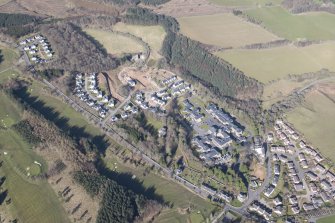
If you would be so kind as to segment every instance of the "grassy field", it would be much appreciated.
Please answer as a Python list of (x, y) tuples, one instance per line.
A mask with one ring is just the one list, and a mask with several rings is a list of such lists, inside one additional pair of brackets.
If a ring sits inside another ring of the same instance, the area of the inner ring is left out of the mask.
[[(117, 172), (124, 172), (131, 173), (135, 175), (137, 179), (143, 181), (144, 186), (148, 188), (153, 186), (156, 190), (155, 192), (160, 195), (163, 196), (165, 201), (173, 203), (173, 208), (162, 212), (155, 222), (176, 222), (185, 223), (183, 222), (199, 223), (204, 221), (204, 216), (209, 216), (210, 213), (215, 207), (205, 200), (201, 198), (179, 185), (167, 179), (153, 173), (150, 173), (143, 177), (144, 168), (140, 167), (134, 168), (128, 165), (123, 164), (115, 159), (107, 159), (107, 165), (110, 169), (114, 170), (116, 165)], [(186, 208), (190, 206), (191, 204), (193, 208), (190, 214), (180, 212), (181, 210)]]
[(325, 157), (328, 157), (334, 161), (335, 161), (335, 154), (333, 150), (335, 142), (334, 132), (335, 120), (335, 105), (334, 101), (331, 96), (326, 96), (318, 91), (313, 91), (306, 96), (306, 100), (304, 104), (291, 112), (287, 114), (287, 120), (295, 126), (309, 141), (323, 153)]
[(252, 77), (264, 83), (281, 78), (290, 74), (299, 74), (318, 71), (323, 68), (326, 68), (332, 71), (335, 71), (335, 63), (333, 62), (335, 59), (335, 42), (327, 42), (329, 43), (316, 44), (301, 48), (298, 48), (294, 46), (286, 46), (268, 49), (258, 50), (230, 50), (222, 52), (218, 52), (216, 55), (226, 60), (241, 70), (247, 75)]
[(41, 93), (42, 89), (44, 86), (37, 82), (34, 82), (30, 89), (29, 89), (31, 95), (40, 98), (38, 99), (44, 102), (46, 106), (53, 108), (56, 112), (60, 113), (60, 116), (68, 119), (68, 125), (71, 126), (76, 126), (80, 128), (83, 128), (89, 133), (93, 136), (101, 135), (101, 131), (97, 128), (87, 122), (87, 120), (83, 116), (68, 105), (62, 102), (58, 99), (47, 94), (45, 94)]
[(335, 39), (335, 30), (331, 27), (335, 27), (335, 15), (323, 12), (318, 12), (306, 13), (298, 15), (293, 15), (281, 7), (263, 7), (246, 11), (247, 14), (252, 17), (259, 21), (269, 30), (281, 37), (291, 40), (303, 39), (314, 40), (331, 40)]
[(211, 0), (209, 1), (215, 4), (227, 6), (256, 6), (260, 5), (263, 6), (267, 4), (271, 4), (276, 5), (280, 4), (282, 0)]
[(318, 223), (334, 223), (335, 221), (335, 216), (330, 216), (328, 217), (322, 218), (316, 221)]
[(6, 188), (8, 188), (9, 195), (12, 200), (12, 202), (10, 206), (10, 210), (13, 216), (18, 217), (20, 221), (28, 223), (43, 222), (57, 223), (61, 222), (65, 223), (69, 221), (66, 216), (65, 210), (61, 206), (57, 197), (55, 193), (48, 184), (47, 182), (41, 182), (34, 184), (30, 183), (24, 179), (14, 171), (6, 161), (1, 168), (0, 173), (6, 176), (6, 180), (4, 186)]
[(16, 60), (17, 60), (19, 56), (17, 52), (11, 49), (0, 46), (0, 55), (2, 55), (2, 62), (0, 64), (0, 72), (12, 66)]
[(108, 53), (115, 55), (121, 55), (127, 53), (136, 53), (143, 52), (144, 49), (142, 45), (137, 42), (137, 41), (127, 37), (108, 31), (106, 31), (98, 29), (84, 29), (84, 31), (88, 34), (93, 37), (105, 47)]
[(238, 17), (231, 14), (225, 13), (227, 14), (221, 14), (200, 16), (186, 17), (178, 18), (181, 28), (181, 33), (193, 39), (206, 44), (214, 45), (222, 47), (237, 47), (251, 44), (255, 43), (259, 43), (268, 42), (279, 39), (273, 34), (267, 31), (261, 27), (251, 23), (249, 23)]
[[(66, 214), (59, 201), (55, 193), (51, 188), (46, 181), (37, 181), (33, 183), (26, 178), (26, 175), (36, 175), (48, 168), (42, 158), (35, 154), (29, 145), (17, 134), (11, 129), (6, 130), (0, 130), (0, 151), (2, 159), (4, 162), (0, 170), (1, 176), (5, 176), (6, 178), (3, 188), (8, 189), (9, 196), (12, 200), (10, 207), (10, 211), (14, 217), (18, 218), (22, 221), (29, 223), (40, 222), (52, 222), (56, 223), (61, 222), (68, 222)], [(20, 109), (5, 95), (1, 93), (0, 113), (0, 117), (5, 122), (7, 127), (15, 123), (20, 120)], [(40, 167), (33, 162), (36, 161), (41, 163), (43, 167)], [(5, 156), (4, 152), (8, 153)]]
[(293, 90), (300, 88), (306, 85), (310, 82), (309, 80), (301, 81), (294, 81), (286, 79), (282, 79), (280, 80), (270, 84), (265, 85), (262, 97), (263, 102), (262, 104), (265, 109), (269, 108), (271, 105), (283, 99), (289, 95)]
[(162, 26), (144, 26), (130, 25), (122, 23), (118, 23), (112, 28), (117, 31), (129, 33), (141, 38), (141, 39), (149, 45), (151, 49), (151, 53), (150, 58), (155, 60), (161, 57), (159, 53), (160, 50), (162, 46), (166, 33)]

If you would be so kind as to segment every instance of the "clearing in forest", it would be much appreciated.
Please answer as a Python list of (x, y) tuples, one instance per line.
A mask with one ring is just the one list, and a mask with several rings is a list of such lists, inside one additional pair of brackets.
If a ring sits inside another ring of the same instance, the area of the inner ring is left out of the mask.
[(115, 55), (121, 55), (127, 53), (139, 53), (144, 51), (144, 48), (142, 44), (135, 40), (129, 37), (124, 36), (110, 31), (106, 31), (98, 29), (84, 29), (84, 31), (95, 39), (105, 47), (108, 53)]
[(166, 33), (163, 27), (161, 26), (149, 26), (131, 25), (123, 23), (117, 23), (113, 28), (113, 30), (122, 32), (129, 33), (140, 38), (150, 46), (151, 52), (150, 59), (158, 59), (161, 57), (159, 53), (162, 47), (163, 42), (166, 35)]
[(291, 45), (287, 46), (258, 50), (259, 49), (245, 50), (229, 50), (216, 53), (216, 55), (222, 58), (241, 70), (247, 75), (256, 79), (264, 83), (284, 77), (290, 74), (301, 74), (309, 72), (315, 72), (324, 68), (335, 72), (335, 42), (327, 42), (329, 43), (316, 44), (305, 47), (299, 48)]
[(279, 7), (265, 7), (249, 10), (245, 13), (258, 21), (260, 21), (265, 28), (281, 37), (291, 40), (305, 39), (310, 40), (331, 40), (335, 39), (335, 29), (332, 28), (335, 26), (335, 15), (329, 13), (323, 12), (310, 12), (297, 15), (293, 15), (283, 8), (278, 6)]
[(319, 149), (324, 156), (329, 158), (335, 162), (335, 154), (333, 150), (335, 143), (334, 131), (335, 121), (335, 84), (333, 81), (332, 83), (320, 85), (317, 89), (307, 94), (305, 101), (302, 105), (298, 107), (291, 112), (287, 114), (287, 120), (294, 125), (295, 128), (302, 133), (303, 133), (307, 140), (311, 142), (313, 146)]
[(186, 17), (178, 18), (181, 28), (181, 33), (193, 39), (206, 44), (218, 46), (223, 47), (238, 47), (251, 44), (258, 43), (263, 43), (272, 41), (280, 39), (278, 37), (259, 26), (245, 21), (241, 18), (238, 17), (231, 14), (226, 13), (224, 14), (209, 15)]

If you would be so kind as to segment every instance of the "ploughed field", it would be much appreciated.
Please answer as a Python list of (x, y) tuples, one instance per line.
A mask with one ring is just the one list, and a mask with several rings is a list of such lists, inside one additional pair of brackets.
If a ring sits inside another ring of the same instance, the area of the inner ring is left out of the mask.
[(252, 77), (264, 83), (284, 77), (290, 74), (300, 74), (318, 71), (325, 68), (335, 72), (335, 42), (326, 42), (328, 43), (316, 44), (299, 48), (292, 45), (258, 50), (259, 49), (245, 50), (229, 50), (216, 53), (216, 55), (226, 60), (242, 71), (247, 75)]
[(233, 14), (226, 13), (224, 14), (209, 15), (186, 17), (178, 18), (178, 22), (180, 23), (181, 33), (193, 39), (206, 44), (213, 45), (221, 47), (239, 47), (251, 44), (257, 43), (261, 43), (273, 41), (279, 39), (278, 37), (259, 26), (248, 22), (243, 20), (243, 19), (233, 15)]

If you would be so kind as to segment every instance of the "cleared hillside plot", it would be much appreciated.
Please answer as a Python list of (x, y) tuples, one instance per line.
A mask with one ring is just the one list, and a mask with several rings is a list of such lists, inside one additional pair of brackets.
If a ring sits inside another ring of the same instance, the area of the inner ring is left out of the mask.
[(150, 46), (151, 50), (150, 60), (151, 59), (157, 59), (161, 57), (159, 53), (161, 49), (166, 33), (162, 26), (148, 26), (130, 25), (123, 23), (118, 23), (113, 27), (113, 31), (114, 30), (122, 32), (129, 33), (140, 38)]
[(280, 4), (282, 0), (211, 0), (209, 1), (215, 4), (227, 6), (257, 6), (262, 5), (260, 6), (269, 5), (273, 5)]
[(228, 13), (223, 14), (186, 17), (178, 18), (178, 22), (180, 23), (181, 29), (181, 33), (193, 39), (203, 43), (223, 47), (238, 47), (255, 43), (260, 43), (273, 41), (279, 39), (278, 37), (259, 26), (251, 23), (249, 23), (238, 17)]
[(301, 105), (303, 106), (298, 107), (291, 112), (287, 114), (287, 120), (294, 125), (297, 130), (304, 134), (307, 140), (308, 140), (316, 147), (327, 157), (334, 161), (335, 161), (335, 155), (334, 151), (335, 139), (334, 129), (335, 123), (335, 102), (334, 98), (335, 94), (335, 82), (332, 85), (333, 92), (325, 92), (321, 90), (316, 90), (309, 93), (306, 97), (306, 101)]
[(121, 55), (127, 53), (136, 53), (143, 52), (144, 50), (143, 46), (135, 40), (131, 38), (115, 33), (110, 31), (106, 31), (98, 29), (83, 29), (86, 33), (94, 38), (103, 45), (106, 49), (108, 53), (115, 55)]
[(304, 13), (299, 15), (295, 15), (291, 14), (287, 11), (281, 7), (264, 7), (246, 11), (246, 14), (254, 18), (259, 21), (261, 21), (263, 26), (277, 35), (284, 38), (291, 40), (303, 39), (312, 40), (330, 40), (335, 39), (335, 29), (332, 28), (335, 26), (335, 15), (324, 12), (316, 12)]
[(335, 42), (327, 42), (329, 43), (318, 44), (307, 46), (309, 47), (298, 48), (294, 46), (286, 46), (269, 49), (257, 50), (230, 50), (216, 53), (218, 56), (226, 60), (242, 71), (246, 74), (264, 83), (281, 78), (290, 74), (301, 74), (309, 72), (315, 72), (325, 68), (335, 72)]

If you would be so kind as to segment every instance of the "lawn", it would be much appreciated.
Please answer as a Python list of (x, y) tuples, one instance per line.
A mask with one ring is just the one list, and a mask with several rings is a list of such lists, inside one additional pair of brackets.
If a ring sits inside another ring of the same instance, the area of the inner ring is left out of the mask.
[(314, 40), (331, 40), (335, 39), (335, 31), (333, 28), (335, 25), (335, 15), (323, 12), (318, 12), (304, 13), (299, 15), (295, 15), (291, 14), (287, 11), (281, 7), (264, 7), (246, 11), (247, 15), (252, 17), (259, 21), (269, 30), (281, 37), (291, 40), (303, 39)]
[(335, 161), (335, 154), (333, 149), (335, 144), (334, 130), (335, 122), (335, 103), (328, 97), (318, 91), (313, 91), (306, 96), (306, 100), (302, 106), (298, 107), (291, 112), (287, 114), (287, 120), (294, 125), (297, 130), (304, 134), (307, 140), (311, 142), (313, 146), (319, 149), (325, 157), (327, 157), (334, 161)]
[(143, 46), (138, 42), (135, 40), (130, 38), (110, 31), (106, 31), (98, 29), (83, 29), (86, 33), (94, 38), (105, 47), (108, 53), (115, 55), (122, 55), (126, 53), (136, 53), (143, 52), (144, 50)]
[(81, 128), (83, 128), (89, 133), (93, 136), (101, 135), (101, 131), (97, 128), (87, 122), (86, 118), (81, 114), (68, 105), (59, 100), (58, 98), (40, 92), (43, 92), (42, 88), (46, 86), (44, 86), (38, 82), (33, 82), (33, 84), (29, 90), (29, 93), (33, 96), (38, 97), (38, 99), (44, 102), (46, 106), (53, 108), (54, 110), (60, 114), (60, 116), (68, 119), (68, 125), (71, 126), (75, 126)]
[(8, 48), (1, 46), (0, 47), (0, 55), (2, 56), (2, 60), (0, 64), (0, 72), (3, 71), (8, 68), (12, 66), (13, 66), (14, 62), (18, 59), (19, 56), (17, 52), (9, 48)]
[(227, 6), (256, 6), (260, 5), (263, 6), (267, 4), (277, 5), (281, 3), (282, 0), (211, 0), (209, 1), (215, 4)]
[(209, 15), (186, 17), (178, 18), (178, 22), (180, 23), (181, 33), (193, 39), (203, 43), (223, 47), (238, 47), (251, 44), (258, 43), (268, 42), (280, 39), (278, 37), (259, 26), (245, 21), (239, 17), (235, 16), (231, 14), (226, 13), (224, 14)]
[(14, 103), (11, 100), (7, 95), (2, 92), (0, 92), (1, 103), (0, 104), (0, 126), (3, 127), (9, 127), (14, 124), (19, 120), (20, 120), (20, 115), (19, 110), (20, 108)]
[[(31, 180), (28, 180), (27, 175), (37, 175), (46, 170), (48, 168), (42, 158), (35, 154), (30, 145), (25, 142), (14, 130), (10, 129), (4, 130), (0, 130), (0, 152), (2, 159), (4, 162), (0, 169), (1, 176), (5, 176), (6, 178), (3, 188), (8, 189), (9, 195), (12, 201), (10, 206), (10, 210), (13, 216), (18, 218), (22, 221), (29, 223), (40, 222), (52, 222), (56, 223), (61, 222), (68, 222), (65, 211), (62, 207), (55, 193), (46, 181), (35, 181), (33, 184)], [(20, 110), (5, 94), (1, 93), (0, 96), (1, 100), (0, 111), (0, 116), (5, 118), (6, 125), (8, 127), (20, 120)], [(41, 167), (34, 163), (34, 160), (43, 165)]]
[(12, 201), (10, 205), (10, 210), (13, 216), (17, 217), (20, 221), (27, 223), (43, 222), (54, 223), (65, 222), (63, 223), (69, 222), (66, 216), (65, 210), (62, 207), (55, 193), (51, 188), (46, 181), (33, 183), (35, 184), (30, 183), (23, 178), (14, 171), (8, 162), (5, 161), (3, 165), (0, 170), (1, 175), (6, 176), (6, 180), (3, 187), (8, 189), (9, 195)]
[[(0, 147), (2, 150), (2, 152), (6, 152), (7, 154), (3, 156), (7, 163), (11, 165), (13, 169), (15, 169), (20, 174), (30, 176), (37, 175), (41, 173), (47, 169), (47, 166), (43, 159), (35, 154), (30, 145), (25, 142), (17, 133), (10, 129), (6, 130), (0, 130)], [(42, 165), (40, 166), (34, 163), (36, 161)]]
[(335, 215), (331, 216), (323, 218), (322, 218), (316, 221), (318, 223), (334, 223), (335, 221)]
[(321, 70), (322, 68), (326, 68), (332, 71), (335, 71), (335, 42), (327, 42), (329, 43), (316, 44), (301, 48), (298, 48), (292, 45), (260, 50), (229, 50), (217, 53), (216, 55), (226, 60), (242, 71), (247, 75), (252, 77), (264, 83), (281, 78), (290, 74), (301, 74), (309, 72), (315, 72)]
[(122, 23), (118, 23), (113, 27), (113, 31), (114, 30), (122, 32), (129, 33), (138, 37), (139, 37), (150, 46), (151, 50), (151, 52), (150, 59), (154, 59), (155, 60), (161, 57), (159, 53), (161, 49), (166, 33), (163, 27), (161, 26), (148, 26), (130, 25)]
[[(148, 188), (153, 186), (156, 190), (155, 192), (163, 197), (165, 201), (173, 203), (173, 208), (162, 212), (155, 222), (186, 222), (191, 219), (192, 219), (191, 223), (204, 222), (204, 216), (208, 217), (210, 213), (215, 207), (207, 201), (199, 197), (191, 192), (185, 188), (165, 178), (151, 172), (145, 176), (143, 176), (144, 171), (144, 167), (139, 167), (135, 168), (131, 166), (122, 163), (115, 159), (106, 159), (107, 165), (112, 171), (117, 166), (117, 171), (130, 173), (135, 175), (137, 179), (143, 181), (143, 185)], [(180, 210), (184, 209), (190, 206), (191, 204), (193, 208), (190, 214), (184, 213), (180, 213)], [(118, 163), (115, 165), (113, 164)]]
[(1, 83), (12, 78), (14, 78), (18, 76), (19, 72), (15, 70), (10, 69), (6, 70), (8, 69), (4, 69), (3, 71), (0, 71), (0, 83)]

